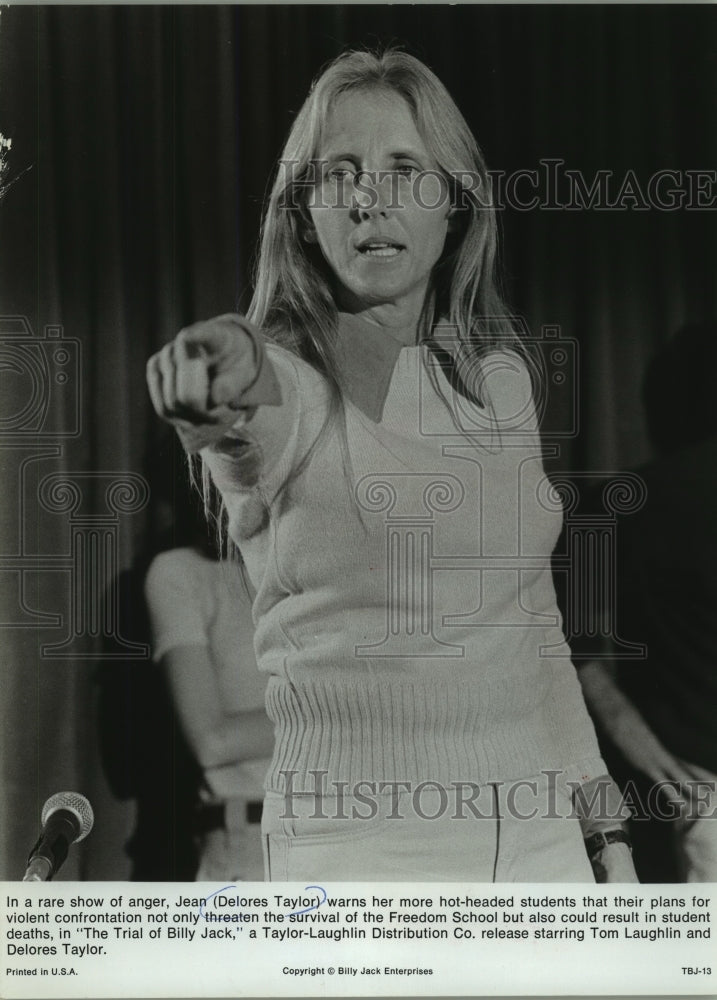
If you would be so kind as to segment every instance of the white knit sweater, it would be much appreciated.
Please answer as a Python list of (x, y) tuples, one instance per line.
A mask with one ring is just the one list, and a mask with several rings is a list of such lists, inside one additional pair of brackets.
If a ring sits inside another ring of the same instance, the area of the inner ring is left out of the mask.
[(276, 346), (266, 351), (281, 386), (283, 405), (259, 407), (224, 440), (202, 453), (229, 512), (230, 533), (240, 548), (257, 594), (253, 610), (258, 668), (270, 675), (266, 707), (276, 727), (276, 744), (266, 788), (283, 793), (289, 771), (293, 790), (315, 789), (314, 771), (324, 771), (328, 789), (334, 781), (488, 782), (528, 776), (546, 769), (565, 770), (569, 779), (588, 780), (606, 772), (563, 635), (550, 570), (550, 556), (559, 533), (562, 515), (544, 475), (528, 372), (514, 352), (494, 352), (480, 363), (482, 408), (454, 391), (425, 344), (400, 349), (378, 424), (345, 398), (345, 436), (338, 420), (317, 438), (327, 415), (329, 395), (324, 379), (306, 363)]

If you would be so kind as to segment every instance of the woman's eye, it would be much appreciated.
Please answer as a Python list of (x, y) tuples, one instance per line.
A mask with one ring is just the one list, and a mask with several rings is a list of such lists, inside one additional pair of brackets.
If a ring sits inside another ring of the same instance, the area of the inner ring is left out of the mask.
[(337, 166), (329, 169), (327, 176), (331, 179), (340, 181), (344, 181), (352, 177), (355, 172), (352, 168), (343, 166), (341, 167)]
[(419, 172), (419, 167), (414, 164), (407, 163), (397, 165), (393, 170), (398, 174), (404, 176), (412, 176)]

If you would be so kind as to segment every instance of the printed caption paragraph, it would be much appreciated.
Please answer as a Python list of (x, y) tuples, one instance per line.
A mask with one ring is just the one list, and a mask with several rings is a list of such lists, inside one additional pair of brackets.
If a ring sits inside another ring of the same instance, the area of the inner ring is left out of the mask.
[(468, 886), (382, 885), (376, 890), (366, 883), (337, 886), (240, 883), (217, 887), (204, 884), (76, 883), (2, 884), (2, 997), (135, 996), (150, 984), (183, 995), (258, 995), (314, 995), (342, 995), (364, 991), (382, 994), (437, 994), (464, 989), (475, 996), (476, 982), (462, 982), (468, 970), (480, 965), (483, 995), (534, 991), (536, 974), (547, 991), (585, 992), (584, 962), (591, 962), (590, 992), (648, 992), (659, 983), (659, 992), (714, 993), (713, 971), (715, 904), (709, 885), (697, 892), (685, 886)]

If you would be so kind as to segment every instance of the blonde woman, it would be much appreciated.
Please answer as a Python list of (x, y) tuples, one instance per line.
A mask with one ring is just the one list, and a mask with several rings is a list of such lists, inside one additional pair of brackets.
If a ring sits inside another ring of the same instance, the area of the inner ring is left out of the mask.
[(221, 494), (230, 534), (241, 550), (254, 586), (257, 663), (269, 677), (266, 704), (275, 729), (274, 755), (266, 779), (263, 826), (266, 877), (274, 880), (551, 881), (634, 880), (625, 832), (613, 812), (578, 820), (571, 807), (576, 789), (610, 786), (562, 634), (548, 562), (562, 519), (546, 492), (528, 356), (495, 287), (496, 226), (486, 165), (469, 129), (443, 85), (427, 67), (404, 52), (345, 53), (318, 78), (289, 134), (266, 210), (253, 300), (246, 319), (230, 314), (188, 328), (148, 362), (148, 381), (155, 409), (176, 427), (188, 452), (200, 452), (204, 470)]

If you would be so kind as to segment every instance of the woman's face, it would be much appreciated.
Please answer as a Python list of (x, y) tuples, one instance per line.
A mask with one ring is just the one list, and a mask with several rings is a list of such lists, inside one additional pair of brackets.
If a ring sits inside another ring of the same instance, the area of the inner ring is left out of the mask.
[(447, 185), (416, 128), (408, 104), (396, 93), (376, 89), (350, 92), (341, 96), (334, 104), (325, 127), (319, 157), (322, 172), (309, 209), (313, 226), (307, 237), (317, 241), (335, 280), (335, 293), (339, 308), (354, 312), (370, 310), (376, 317), (403, 323), (418, 321), (434, 268), (442, 253), (448, 231), (450, 208)]

